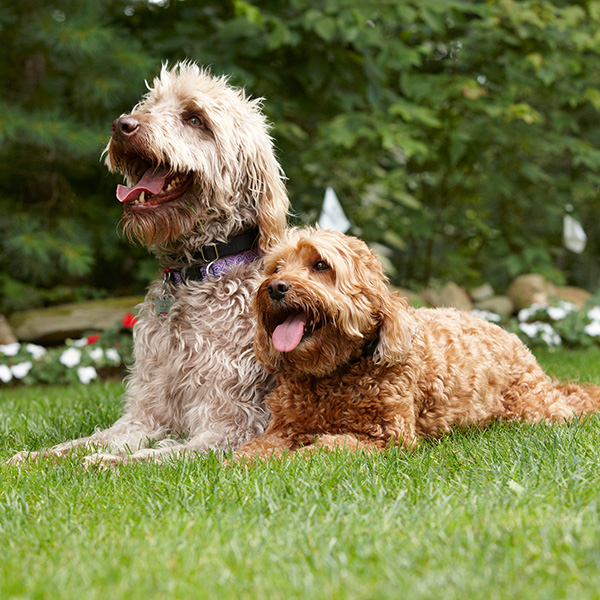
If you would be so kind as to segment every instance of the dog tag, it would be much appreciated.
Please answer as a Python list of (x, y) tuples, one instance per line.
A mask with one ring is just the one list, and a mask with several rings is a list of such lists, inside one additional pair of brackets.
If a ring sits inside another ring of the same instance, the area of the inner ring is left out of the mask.
[(155, 314), (159, 315), (166, 316), (170, 309), (173, 303), (172, 297), (164, 296), (155, 296)]

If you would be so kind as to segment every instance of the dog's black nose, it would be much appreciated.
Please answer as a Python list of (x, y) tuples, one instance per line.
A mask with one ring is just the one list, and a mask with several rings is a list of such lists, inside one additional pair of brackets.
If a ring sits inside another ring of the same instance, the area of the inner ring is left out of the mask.
[(140, 125), (138, 121), (133, 117), (129, 116), (120, 117), (115, 120), (112, 125), (113, 137), (123, 139), (135, 134), (138, 129)]
[(270, 298), (274, 300), (280, 300), (284, 298), (285, 294), (289, 291), (290, 287), (289, 283), (285, 281), (281, 280), (276, 280), (268, 283), (268, 293)]

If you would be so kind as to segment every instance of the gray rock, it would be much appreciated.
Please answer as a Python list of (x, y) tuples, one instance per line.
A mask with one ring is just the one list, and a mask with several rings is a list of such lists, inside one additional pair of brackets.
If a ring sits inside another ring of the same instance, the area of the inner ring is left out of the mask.
[(79, 337), (88, 331), (101, 331), (114, 328), (123, 317), (129, 312), (134, 312), (136, 305), (142, 301), (143, 297), (125, 297), (61, 305), (45, 309), (39, 309), (14, 313), (9, 317), (8, 321), (19, 341), (46, 343), (62, 343), (65, 339)]
[(18, 341), (6, 319), (4, 315), (0, 315), (0, 345), (10, 344)]
[(470, 291), (470, 296), (474, 303), (482, 302), (489, 299), (493, 297), (495, 293), (493, 287), (488, 283), (484, 284)]
[(495, 313), (503, 317), (508, 317), (514, 312), (514, 305), (511, 299), (507, 296), (494, 296), (488, 299), (475, 303), (475, 308)]
[(436, 308), (442, 306), (443, 304), (442, 300), (439, 293), (432, 289), (425, 289), (421, 294), (424, 303), (428, 306)]
[(588, 292), (580, 288), (569, 286), (563, 287), (555, 287), (555, 288), (551, 296), (556, 299), (572, 303), (579, 309), (583, 308), (587, 301), (593, 296)]
[(527, 274), (518, 277), (513, 281), (509, 289), (508, 294), (514, 304), (517, 311), (530, 306), (534, 303), (545, 305), (554, 303), (558, 300), (573, 302), (580, 310), (591, 297), (590, 293), (580, 288), (569, 286), (560, 287), (553, 284), (547, 280), (540, 274)]
[(468, 311), (472, 309), (473, 305), (465, 289), (452, 282), (448, 282), (441, 291), (440, 296), (443, 306), (453, 307), (459, 309)]
[(555, 288), (553, 284), (548, 281), (540, 274), (526, 274), (518, 277), (512, 282), (508, 291), (508, 295), (513, 302), (517, 311), (530, 306), (534, 303), (547, 304)]

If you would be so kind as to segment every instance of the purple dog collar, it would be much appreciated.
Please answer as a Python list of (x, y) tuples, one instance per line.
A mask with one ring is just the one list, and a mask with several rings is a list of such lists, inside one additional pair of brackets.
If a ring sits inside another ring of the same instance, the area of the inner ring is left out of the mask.
[(190, 281), (198, 281), (206, 279), (217, 279), (234, 268), (252, 263), (262, 255), (258, 249), (252, 249), (246, 251), (216, 259), (205, 265), (194, 264), (182, 269), (172, 269), (168, 267), (164, 269), (165, 276), (165, 280), (175, 285), (183, 285)]

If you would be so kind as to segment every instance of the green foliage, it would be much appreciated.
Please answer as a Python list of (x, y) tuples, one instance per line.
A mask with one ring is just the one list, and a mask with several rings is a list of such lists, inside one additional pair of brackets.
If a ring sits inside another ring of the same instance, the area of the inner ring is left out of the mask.
[[(4, 93), (0, 114), (0, 242), (2, 286), (8, 281), (48, 288), (59, 285), (140, 286), (149, 271), (139, 265), (143, 252), (114, 242), (120, 208), (114, 200), (115, 178), (108, 178), (98, 158), (108, 138), (111, 119), (131, 108), (144, 91), (143, 82), (156, 74), (162, 61), (190, 58), (228, 75), (255, 96), (264, 96), (295, 210), (303, 222), (317, 218), (326, 185), (333, 186), (354, 226), (352, 232), (389, 248), (397, 284), (423, 286), (431, 279), (452, 279), (469, 286), (487, 279), (500, 290), (517, 274), (535, 270), (558, 282), (564, 279), (591, 289), (599, 284), (600, 223), (595, 215), (600, 163), (600, 97), (596, 68), (600, 51), (600, 4), (594, 1), (498, 0), (487, 2), (448, 0), (351, 1), (347, 0), (274, 0), (213, 3), (182, 0), (153, 4), (142, 0), (57, 1), (51, 5), (27, 0), (0, 5), (0, 25), (6, 50), (0, 73)], [(583, 256), (569, 255), (561, 246), (562, 218), (567, 204), (585, 225), (590, 241)], [(45, 302), (46, 294), (31, 294), (31, 303)]]
[[(131, 80), (142, 82), (153, 63), (145, 56), (138, 41), (127, 38), (126, 32), (114, 18), (115, 11), (122, 13), (123, 4), (104, 0), (92, 3), (67, 2), (45, 3), (26, 0), (16, 3), (3, 2), (0, 6), (0, 28), (5, 46), (0, 71), (3, 98), (0, 102), (0, 254), (0, 311), (20, 309), (82, 296), (89, 297), (109, 278), (117, 285), (130, 278), (135, 281), (137, 269), (132, 265), (122, 268), (126, 247), (116, 240), (115, 227), (119, 219), (119, 210), (113, 201), (115, 180), (108, 177), (98, 158), (110, 135), (110, 124), (115, 115), (139, 99), (139, 88), (131, 88)], [(112, 271), (103, 277), (97, 270)], [(133, 256), (144, 256), (138, 249)], [(104, 234), (111, 231), (110, 241)], [(121, 249), (115, 256), (115, 246)]]

